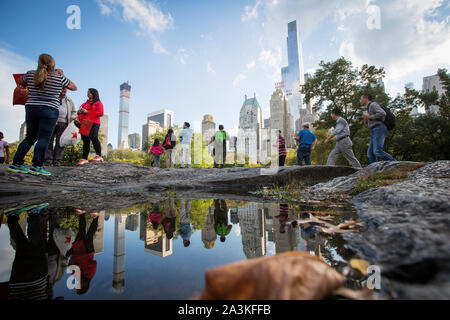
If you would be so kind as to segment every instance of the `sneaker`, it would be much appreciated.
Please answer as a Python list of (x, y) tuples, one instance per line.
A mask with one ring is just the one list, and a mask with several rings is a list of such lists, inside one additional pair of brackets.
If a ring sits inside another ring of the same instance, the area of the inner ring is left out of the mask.
[(38, 175), (51, 176), (51, 172), (47, 171), (43, 166), (39, 167), (33, 165), (29, 170), (29, 173), (34, 175)]
[(98, 155), (94, 157), (91, 161), (92, 162), (104, 162), (103, 158), (100, 156)]
[(15, 215), (19, 215), (26, 210), (26, 207), (22, 207), (24, 208), (13, 208), (7, 209), (3, 212), (2, 213), (6, 215), (8, 217)]
[(77, 164), (76, 166), (81, 166), (89, 162), (89, 161), (85, 159), (81, 159)]
[(41, 211), (45, 208), (49, 206), (49, 203), (41, 203), (43, 204), (33, 205), (29, 206), (24, 209), (27, 210), (28, 215), (30, 216), (40, 214)]
[(79, 215), (82, 215), (86, 213), (86, 211), (79, 209), (75, 208), (75, 212)]
[(16, 173), (29, 173), (29, 169), (24, 165), (16, 165), (12, 164), (8, 167), (8, 171)]
[(100, 213), (99, 211), (94, 211), (96, 212), (89, 212), (89, 213), (92, 217), (92, 218), (96, 219), (95, 218), (99, 217)]

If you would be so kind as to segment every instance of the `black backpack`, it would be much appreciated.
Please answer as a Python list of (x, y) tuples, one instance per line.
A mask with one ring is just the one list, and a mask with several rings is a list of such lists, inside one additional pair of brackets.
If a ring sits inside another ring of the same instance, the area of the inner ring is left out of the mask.
[[(389, 131), (395, 128), (396, 122), (395, 116), (394, 115), (387, 107), (379, 105), (384, 110), (386, 114), (385, 119), (383, 122), (386, 126)], [(369, 112), (370, 102), (367, 107), (367, 112)]]

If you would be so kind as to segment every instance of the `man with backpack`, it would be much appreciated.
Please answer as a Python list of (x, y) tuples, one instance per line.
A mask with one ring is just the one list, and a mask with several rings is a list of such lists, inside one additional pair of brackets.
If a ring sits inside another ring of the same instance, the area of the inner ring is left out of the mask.
[(228, 134), (224, 129), (224, 125), (219, 125), (219, 131), (217, 131), (215, 135), (212, 137), (211, 142), (214, 142), (214, 147), (213, 151), (214, 157), (214, 168), (223, 168), (226, 161), (226, 141), (231, 139), (230, 138)]
[(170, 128), (164, 139), (163, 146), (165, 150), (165, 154), (166, 156), (165, 158), (166, 168), (174, 168), (174, 158), (175, 158), (174, 154), (176, 143), (176, 137), (174, 133), (172, 128)]
[(378, 161), (378, 157), (386, 161), (398, 161), (383, 150), (385, 139), (388, 133), (388, 129), (392, 129), (395, 125), (395, 118), (389, 110), (386, 110), (377, 103), (372, 101), (372, 96), (369, 94), (363, 94), (360, 100), (361, 105), (367, 107), (367, 113), (364, 114), (364, 122), (367, 124), (371, 134), (369, 147), (367, 153), (370, 164)]

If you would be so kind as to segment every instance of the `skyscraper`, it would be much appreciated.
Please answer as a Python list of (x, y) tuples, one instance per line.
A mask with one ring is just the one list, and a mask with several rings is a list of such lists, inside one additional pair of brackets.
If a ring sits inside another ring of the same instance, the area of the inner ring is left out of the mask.
[(214, 135), (216, 130), (216, 125), (214, 121), (212, 116), (208, 114), (207, 114), (203, 116), (202, 125), (202, 129), (201, 127), (203, 139), (206, 143), (208, 151), (211, 155), (214, 145), (209, 143)]
[(109, 119), (108, 115), (104, 114), (100, 119), (100, 124), (99, 135), (103, 136), (102, 137), (101, 144), (102, 157), (108, 156), (107, 155), (109, 151), (107, 146), (108, 144), (108, 127)]
[(131, 87), (127, 82), (120, 85), (120, 97), (119, 116), (119, 120), (118, 143), (118, 149), (129, 149), (128, 142), (128, 137), (129, 115), (129, 111), (130, 95)]
[(282, 136), (284, 136), (286, 140), (286, 146), (290, 148), (294, 145), (293, 136), (294, 136), (293, 125), (293, 120), (292, 116), (290, 112), (290, 106), (288, 101), (286, 97), (281, 89), (277, 89), (272, 95), (270, 102), (270, 129), (277, 130), (281, 130)]
[(260, 162), (261, 148), (262, 112), (255, 94), (253, 98), (247, 98), (246, 94), (245, 99), (240, 111), (239, 126), (239, 130), (237, 144), (237, 154), (248, 155), (250, 162), (255, 163)]
[(135, 133), (128, 135), (128, 142), (131, 149), (140, 149), (141, 147), (141, 137), (139, 133)]
[[(437, 91), (438, 95), (440, 96), (444, 94), (444, 89), (439, 76), (438, 74), (435, 75), (423, 77), (423, 81), (422, 88), (423, 92), (430, 92)], [(427, 112), (437, 114), (439, 113), (439, 106), (437, 105), (431, 105), (427, 111), (426, 109)]]
[(299, 32), (296, 21), (294, 20), (288, 24), (287, 50), (288, 58), (288, 66), (281, 69), (282, 81), (286, 95), (289, 101), (291, 109), (291, 114), (294, 120), (298, 119), (303, 103), (302, 95), (300, 92), (300, 85), (304, 85), (304, 75), (303, 66), (302, 49)]
[(154, 121), (159, 122), (160, 126), (166, 129), (173, 127), (173, 117), (174, 115), (173, 111), (166, 109), (162, 109), (151, 113), (147, 115), (147, 121)]

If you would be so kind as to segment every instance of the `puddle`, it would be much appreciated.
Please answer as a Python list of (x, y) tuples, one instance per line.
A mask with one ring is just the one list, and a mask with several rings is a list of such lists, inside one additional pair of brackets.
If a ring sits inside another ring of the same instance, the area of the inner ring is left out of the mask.
[[(27, 260), (27, 267), (33, 271), (24, 273), (18, 260), (16, 268), (12, 268), (16, 250), (26, 253), (27, 245), (12, 238), (4, 215), (0, 231), (0, 282), (9, 282), (12, 271), (16, 282), (29, 277), (29, 281), (42, 277), (39, 270), (49, 270), (53, 298), (62, 297), (67, 300), (78, 299), (189, 299), (194, 293), (203, 291), (205, 270), (244, 259), (273, 255), (293, 250), (306, 251), (320, 256), (331, 266), (341, 273), (348, 265), (348, 261), (357, 255), (347, 247), (340, 233), (327, 234), (323, 224), (317, 223), (317, 218), (331, 225), (338, 225), (343, 222), (357, 219), (354, 209), (350, 205), (310, 203), (291, 205), (275, 203), (262, 203), (207, 199), (171, 199), (140, 205), (118, 211), (100, 211), (97, 216), (89, 212), (83, 213), (71, 207), (62, 208), (46, 207), (28, 223), (26, 210), (18, 215), (12, 225), (17, 234), (29, 232), (32, 239), (41, 230), (47, 234), (45, 248), (38, 244), (33, 250), (35, 256), (40, 252), (45, 252), (47, 259)], [(71, 287), (70, 265), (80, 265), (84, 280), (81, 291)], [(348, 287), (358, 287), (360, 279), (350, 278), (347, 282)], [(85, 255), (76, 255), (84, 250), (92, 253)], [(356, 225), (354, 233), (361, 228)]]

